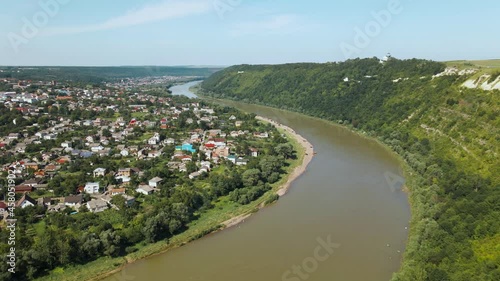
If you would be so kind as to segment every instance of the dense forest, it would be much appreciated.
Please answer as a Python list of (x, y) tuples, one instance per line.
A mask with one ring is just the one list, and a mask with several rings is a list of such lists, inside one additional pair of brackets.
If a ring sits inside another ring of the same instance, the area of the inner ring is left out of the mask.
[(52, 80), (63, 81), (75, 81), (89, 83), (101, 83), (101, 82), (127, 78), (138, 78), (152, 76), (188, 76), (207, 77), (221, 68), (209, 67), (202, 68), (190, 67), (146, 66), (101, 67), (12, 67), (0, 67), (0, 78), (14, 78), (22, 80), (37, 80), (48, 81)]
[(218, 98), (230, 99), (282, 108), (333, 121), (380, 140), (389, 146), (405, 160), (412, 208), (411, 230), (401, 270), (393, 276), (393, 281), (500, 280), (500, 168), (498, 154), (500, 136), (499, 91), (487, 91), (463, 88), (459, 86), (469, 77), (456, 75), (433, 78), (435, 74), (442, 72), (446, 67), (443, 63), (421, 60), (398, 60), (393, 58), (381, 64), (377, 58), (349, 60), (341, 63), (313, 64), (293, 64), (270, 66), (256, 66), (244, 65), (228, 68), (213, 75), (202, 84), (202, 93)]

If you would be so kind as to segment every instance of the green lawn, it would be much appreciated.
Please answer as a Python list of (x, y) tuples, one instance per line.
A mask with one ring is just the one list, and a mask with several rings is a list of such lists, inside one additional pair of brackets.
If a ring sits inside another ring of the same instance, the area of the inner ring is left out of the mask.
[(476, 68), (480, 69), (480, 72), (475, 75), (474, 76), (474, 77), (479, 76), (483, 74), (491, 74), (500, 71), (500, 59), (497, 59), (493, 60), (486, 60), (468, 61), (464, 60), (460, 61), (451, 61), (445, 62), (448, 67), (456, 67), (460, 69), (463, 69)]
[(148, 115), (149, 115), (149, 113), (139, 112), (135, 112), (131, 114), (132, 117), (137, 119), (141, 119)]

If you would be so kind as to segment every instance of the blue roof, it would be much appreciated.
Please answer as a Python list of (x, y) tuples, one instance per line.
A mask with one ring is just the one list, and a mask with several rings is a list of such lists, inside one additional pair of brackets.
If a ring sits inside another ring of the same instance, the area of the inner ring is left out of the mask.
[(80, 156), (84, 158), (88, 158), (92, 156), (94, 154), (91, 152), (84, 152), (86, 151), (82, 152), (81, 151)]
[(192, 144), (184, 144), (181, 146), (176, 146), (176, 150), (191, 151), (189, 152), (195, 153), (196, 151), (196, 149), (194, 149)]

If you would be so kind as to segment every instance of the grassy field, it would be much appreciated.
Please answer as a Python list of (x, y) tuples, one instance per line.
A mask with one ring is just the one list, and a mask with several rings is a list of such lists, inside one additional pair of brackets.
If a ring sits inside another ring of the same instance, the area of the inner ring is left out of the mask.
[[(102, 258), (84, 265), (65, 268), (58, 268), (52, 271), (50, 275), (36, 280), (49, 281), (71, 281), (98, 280), (137, 260), (163, 253), (171, 249), (182, 246), (189, 242), (200, 238), (214, 232), (221, 230), (224, 222), (232, 218), (257, 212), (261, 207), (264, 204), (273, 197), (283, 184), (287, 183), (288, 177), (284, 176), (280, 181), (272, 185), (273, 189), (265, 194), (257, 200), (247, 205), (239, 205), (229, 200), (228, 196), (220, 198), (217, 202), (214, 202), (214, 208), (202, 214), (199, 219), (191, 223), (188, 230), (178, 235), (171, 238), (168, 242), (164, 241), (146, 245), (142, 244), (136, 245), (137, 251), (124, 257), (114, 258)], [(281, 133), (285, 133), (297, 152), (297, 159), (289, 161), (289, 165), (286, 170), (288, 176), (296, 167), (300, 166), (305, 155), (305, 151), (301, 145), (286, 131), (279, 129)]]
[(447, 66), (452, 67), (456, 67), (460, 69), (464, 69), (477, 68), (481, 70), (480, 73), (492, 73), (498, 71), (500, 71), (500, 59), (496, 59), (492, 60), (486, 60), (466, 61), (468, 60), (451, 61), (445, 62)]

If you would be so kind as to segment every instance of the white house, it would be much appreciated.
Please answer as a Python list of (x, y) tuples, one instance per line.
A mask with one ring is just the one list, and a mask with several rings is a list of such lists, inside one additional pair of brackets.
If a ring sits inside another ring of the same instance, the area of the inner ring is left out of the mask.
[(160, 134), (159, 133), (155, 133), (153, 137), (152, 137), (148, 140), (148, 144), (153, 145), (157, 145), (161, 140)]
[(259, 152), (258, 149), (254, 148), (250, 148), (252, 158), (253, 157), (257, 157), (259, 156)]
[(71, 144), (68, 142), (65, 142), (61, 143), (61, 145), (62, 148), (67, 148), (71, 147)]
[(24, 194), (22, 198), (17, 202), (17, 206), (16, 207), (23, 209), (27, 207), (34, 206), (38, 203), (37, 202), (26, 194)]
[(43, 139), (48, 140), (53, 140), (57, 139), (57, 134), (48, 134), (44, 136)]
[(208, 173), (210, 172), (210, 167), (208, 166), (202, 166), (199, 171), (199, 172), (203, 172)]
[(159, 184), (159, 183), (163, 181), (163, 179), (158, 177), (156, 177), (150, 180), (149, 181), (149, 186), (157, 188)]
[(92, 146), (91, 149), (92, 152), (98, 152), (104, 149), (104, 147), (100, 145), (95, 145), (97, 146)]
[(101, 177), (105, 176), (106, 170), (105, 168), (98, 168), (93, 171), (93, 176), (96, 177)]
[(96, 199), (98, 200), (92, 200), (88, 202), (87, 203), (86, 205), (89, 211), (95, 213), (101, 212), (107, 210), (108, 208), (108, 206), (106, 202), (100, 199)]
[(153, 193), (154, 191), (152, 187), (145, 185), (140, 185), (136, 190), (136, 192), (146, 195), (149, 195)]
[(116, 181), (117, 180), (121, 180), (122, 183), (127, 183), (131, 181), (131, 177), (122, 175), (119, 175), (115, 176)]
[(247, 159), (241, 158), (239, 158), (237, 159), (235, 164), (238, 166), (245, 166), (247, 165), (249, 161)]
[(194, 172), (189, 175), (190, 180), (191, 179), (195, 179), (199, 177), (199, 175), (200, 177), (202, 173), (198, 171), (199, 172)]
[(129, 151), (126, 149), (122, 149), (124, 150), (121, 150), (120, 154), (124, 157), (128, 157), (129, 155)]
[(19, 134), (17, 133), (12, 133), (8, 135), (8, 139), (12, 140), (17, 139), (19, 138)]
[(151, 151), (149, 152), (148, 153), (148, 158), (156, 158), (161, 156), (161, 152), (159, 151)]
[(89, 194), (95, 194), (99, 193), (99, 187), (100, 187), (98, 182), (90, 182), (86, 184), (84, 188), (84, 191)]
[(44, 132), (38, 132), (34, 134), (36, 135), (35, 136), (41, 139), (47, 134)]

